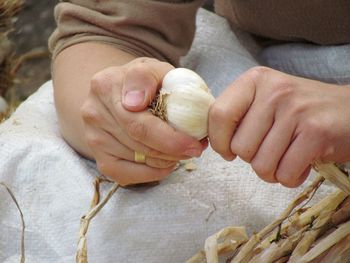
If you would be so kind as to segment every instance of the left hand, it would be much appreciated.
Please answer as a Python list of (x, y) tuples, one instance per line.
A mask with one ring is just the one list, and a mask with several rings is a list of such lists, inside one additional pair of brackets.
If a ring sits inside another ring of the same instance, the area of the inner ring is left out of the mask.
[(316, 81), (292, 76), (266, 67), (257, 67), (249, 70), (227, 88), (211, 107), (209, 115), (209, 137), (212, 148), (227, 160), (232, 160), (237, 156), (249, 163), (258, 175), (267, 182), (278, 182), (288, 187), (295, 187), (304, 182), (309, 173), (311, 165), (315, 160), (341, 162), (350, 161), (350, 87), (323, 83)]

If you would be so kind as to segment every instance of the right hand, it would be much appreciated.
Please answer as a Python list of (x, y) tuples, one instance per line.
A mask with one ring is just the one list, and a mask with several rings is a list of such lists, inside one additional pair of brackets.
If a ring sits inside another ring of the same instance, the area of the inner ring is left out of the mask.
[[(206, 147), (206, 143), (200, 143), (195, 139), (176, 131), (165, 122), (154, 116), (147, 110), (147, 106), (153, 100), (165, 74), (174, 67), (169, 64), (148, 58), (138, 58), (123, 66), (107, 68), (95, 74), (91, 81), (91, 88), (88, 96), (81, 109), (81, 113), (85, 126), (85, 140), (90, 149), (91, 154), (96, 161), (99, 171), (103, 174), (111, 178), (123, 186), (128, 185), (162, 180), (171, 173), (174, 167), (179, 160), (191, 157), (198, 157)], [(142, 164), (133, 162), (135, 150), (146, 155), (146, 163)]]

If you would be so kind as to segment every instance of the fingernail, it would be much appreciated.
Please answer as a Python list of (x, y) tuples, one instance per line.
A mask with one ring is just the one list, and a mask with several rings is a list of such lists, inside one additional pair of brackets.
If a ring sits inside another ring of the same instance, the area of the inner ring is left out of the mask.
[(128, 106), (138, 106), (143, 105), (143, 103), (145, 99), (145, 92), (140, 90), (132, 90), (126, 92), (123, 97), (123, 103)]
[(194, 148), (195, 149), (188, 149), (184, 152), (184, 156), (185, 155), (192, 157), (200, 157), (202, 153), (202, 150)]

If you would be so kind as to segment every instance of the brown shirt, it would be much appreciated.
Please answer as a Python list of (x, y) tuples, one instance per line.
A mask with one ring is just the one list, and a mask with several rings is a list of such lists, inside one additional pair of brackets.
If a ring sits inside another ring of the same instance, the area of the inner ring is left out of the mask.
[[(90, 41), (95, 41), (112, 44), (121, 49), (139, 56), (148, 56), (168, 61), (176, 65), (180, 57), (186, 54), (190, 47), (194, 36), (196, 12), (203, 2), (202, 0), (72, 0), (68, 1), (62, 1), (55, 7), (55, 16), (58, 26), (48, 42), (54, 57), (65, 48), (75, 44)], [(256, 35), (275, 40), (312, 42), (318, 44), (339, 44), (350, 43), (350, 0), (216, 0), (215, 9), (218, 14), (224, 16), (234, 26)]]

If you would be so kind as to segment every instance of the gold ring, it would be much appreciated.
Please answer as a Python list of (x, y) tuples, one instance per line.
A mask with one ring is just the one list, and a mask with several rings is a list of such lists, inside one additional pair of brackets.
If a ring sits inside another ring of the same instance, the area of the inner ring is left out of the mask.
[(142, 164), (146, 163), (146, 155), (142, 153), (135, 151), (134, 154), (134, 161), (137, 163), (142, 163)]

